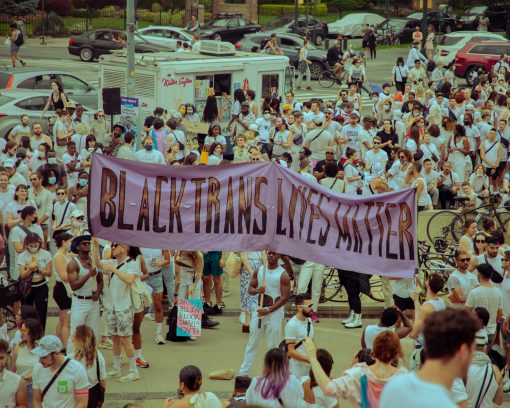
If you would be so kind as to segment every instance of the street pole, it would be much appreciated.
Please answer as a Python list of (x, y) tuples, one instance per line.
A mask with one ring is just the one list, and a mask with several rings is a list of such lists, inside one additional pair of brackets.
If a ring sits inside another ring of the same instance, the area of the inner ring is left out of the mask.
[(427, 20), (428, 10), (428, 0), (422, 0), (423, 2), (423, 7), (422, 26), (422, 31), (423, 39), (427, 39), (426, 38), (428, 34)]
[(295, 26), (297, 29), (298, 25), (299, 9), (299, 3), (298, 5), (299, 0), (295, 0)]
[(135, 41), (134, 37), (135, 25), (135, 0), (127, 0), (126, 18), (127, 36), (127, 82), (126, 97), (134, 97), (135, 64)]
[(42, 24), (42, 34), (41, 45), (45, 45), (45, 31), (46, 21), (45, 8), (45, 4), (44, 0), (42, 0), (41, 4), (42, 16), (43, 19)]

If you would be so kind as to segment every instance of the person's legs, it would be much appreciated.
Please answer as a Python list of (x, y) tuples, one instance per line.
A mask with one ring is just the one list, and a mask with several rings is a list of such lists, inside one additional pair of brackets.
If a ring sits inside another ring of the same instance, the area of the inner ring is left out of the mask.
[(213, 276), (214, 287), (215, 289), (216, 305), (221, 308), (223, 290), (222, 281), (222, 277), (221, 275), (219, 276)]
[(312, 308), (315, 313), (317, 313), (324, 277), (324, 273), (325, 267), (322, 265), (316, 263), (313, 268), (312, 277), (312, 300), (313, 306)]
[(49, 292), (48, 285), (44, 283), (44, 285), (32, 289), (32, 290), (36, 289), (34, 296), (34, 306), (38, 314), (40, 322), (43, 327), (43, 333), (45, 330), (47, 317), (48, 297)]
[(212, 278), (211, 274), (212, 272), (212, 257), (211, 252), (207, 252), (204, 256), (204, 265), (202, 279), (203, 283), (204, 297), (206, 306), (212, 307), (211, 300)]
[(392, 292), (392, 280), (388, 279), (387, 277), (381, 276), (382, 289), (385, 307), (387, 308), (393, 306), (394, 302), (393, 303)]
[(262, 318), (261, 324), (259, 329), (259, 319), (256, 311), (252, 315), (250, 326), (250, 334), (248, 342), (246, 347), (244, 359), (239, 371), (239, 375), (248, 375), (251, 367), (256, 356), (260, 340), (265, 334), (265, 330), (266, 328), (264, 322), (265, 317)]
[(298, 77), (296, 81), (296, 89), (300, 89), (301, 83), (303, 77), (303, 73), (299, 68), (299, 64), (298, 62), (298, 67), (297, 71), (298, 73)]
[(311, 76), (310, 67), (308, 63), (305, 71), (306, 77), (306, 84), (307, 89), (311, 89)]
[(446, 209), (447, 207), (447, 201), (449, 201), (450, 194), (450, 190), (448, 187), (444, 186), (440, 186), (438, 189), (439, 193), (439, 197), (440, 207), (442, 209)]
[(299, 274), (299, 278), (297, 286), (297, 294), (306, 293), (308, 288), (309, 283), (312, 277), (314, 265), (314, 262), (308, 261), (306, 261), (302, 266)]
[(266, 326), (265, 330), (266, 338), (266, 342), (268, 349), (278, 348), (282, 338), (282, 323), (284, 316), (283, 310), (280, 309), (268, 315), (266, 321), (262, 323)]
[(175, 284), (175, 271), (174, 258), (172, 255), (169, 265), (162, 267), (162, 275), (163, 283), (166, 289), (168, 298), (169, 306), (170, 311), (174, 303)]
[(355, 314), (361, 314), (361, 307), (360, 292), (359, 277), (350, 275), (345, 281), (344, 287), (345, 286), (348, 297), (348, 302), (351, 310), (353, 310)]
[(59, 316), (60, 334), (59, 338), (62, 340), (63, 346), (66, 350), (67, 348), (68, 340), (70, 337), (70, 311), (68, 310), (59, 310)]

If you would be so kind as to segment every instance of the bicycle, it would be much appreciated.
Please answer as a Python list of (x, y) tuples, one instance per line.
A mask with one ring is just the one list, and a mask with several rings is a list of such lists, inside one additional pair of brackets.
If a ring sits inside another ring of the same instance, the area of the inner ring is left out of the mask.
[(340, 79), (337, 75), (333, 70), (324, 70), (326, 71), (322, 71), (318, 78), (318, 81), (320, 85), (324, 88), (329, 88), (333, 86), (335, 84), (341, 85), (343, 80), (345, 79), (345, 74), (346, 76), (345, 70), (342, 70)]
[(19, 291), (17, 282), (0, 279), (0, 311), (3, 315), (9, 331), (14, 329), (16, 326), (16, 319), (13, 306), (16, 302), (20, 300)]
[[(348, 301), (347, 292), (345, 291), (340, 279), (340, 274), (338, 269), (334, 268), (328, 268), (325, 273), (319, 303), (324, 303), (330, 301), (340, 303), (345, 303)], [(382, 293), (382, 282), (380, 277), (374, 274), (370, 279), (370, 288), (368, 292), (360, 293), (360, 296), (365, 295), (371, 299), (378, 302), (383, 302), (384, 300)]]
[(397, 34), (394, 28), (395, 27), (390, 26), (386, 29), (382, 29), (377, 35), (376, 41), (378, 44), (385, 45), (399, 45), (400, 43), (400, 38)]
[[(473, 218), (477, 223), (480, 230), (483, 217), (489, 216), (496, 222), (496, 228), (506, 234), (509, 225), (510, 213), (505, 207), (500, 207), (502, 197), (498, 194), (494, 194), (487, 197), (477, 197), (486, 203), (474, 208), (470, 208), (466, 207), (466, 202), (470, 200), (463, 198), (455, 198), (454, 200), (459, 206), (459, 210), (443, 210), (438, 212), (431, 217), (427, 224), (427, 236), (432, 243), (436, 237), (440, 237), (457, 243), (464, 232), (464, 227), (466, 220)], [(443, 225), (440, 231), (440, 235), (437, 235), (437, 225)]]

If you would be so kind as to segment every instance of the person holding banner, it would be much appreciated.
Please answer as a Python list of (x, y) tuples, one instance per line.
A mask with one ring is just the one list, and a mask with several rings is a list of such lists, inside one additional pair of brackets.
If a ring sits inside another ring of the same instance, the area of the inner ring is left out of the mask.
[(151, 164), (159, 164), (166, 165), (165, 159), (162, 153), (158, 150), (154, 149), (154, 139), (150, 136), (144, 137), (143, 143), (143, 148), (135, 153), (135, 159), (141, 162)]
[(267, 266), (263, 265), (259, 267), (258, 271), (252, 277), (249, 288), (249, 295), (260, 295), (260, 308), (252, 314), (250, 325), (250, 337), (246, 348), (244, 360), (239, 371), (240, 375), (248, 375), (256, 355), (259, 343), (264, 336), (269, 349), (277, 348), (282, 338), (281, 332), (284, 315), (284, 306), (287, 302), (290, 290), (290, 278), (286, 271), (280, 264), (280, 254), (268, 250), (267, 255)]

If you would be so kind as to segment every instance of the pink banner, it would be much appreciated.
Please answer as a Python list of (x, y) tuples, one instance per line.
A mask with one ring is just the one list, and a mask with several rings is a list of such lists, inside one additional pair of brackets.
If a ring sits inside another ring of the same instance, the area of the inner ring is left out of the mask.
[(409, 189), (372, 196), (359, 196), (340, 194), (309, 181), (300, 175), (271, 162), (215, 166), (166, 166), (145, 164), (95, 154), (90, 173), (89, 206), (89, 228), (92, 233), (107, 240), (138, 246), (177, 250), (212, 250), (243, 251), (271, 250), (325, 265), (364, 273), (400, 277), (413, 277), (416, 265), (416, 230), (415, 189)]

